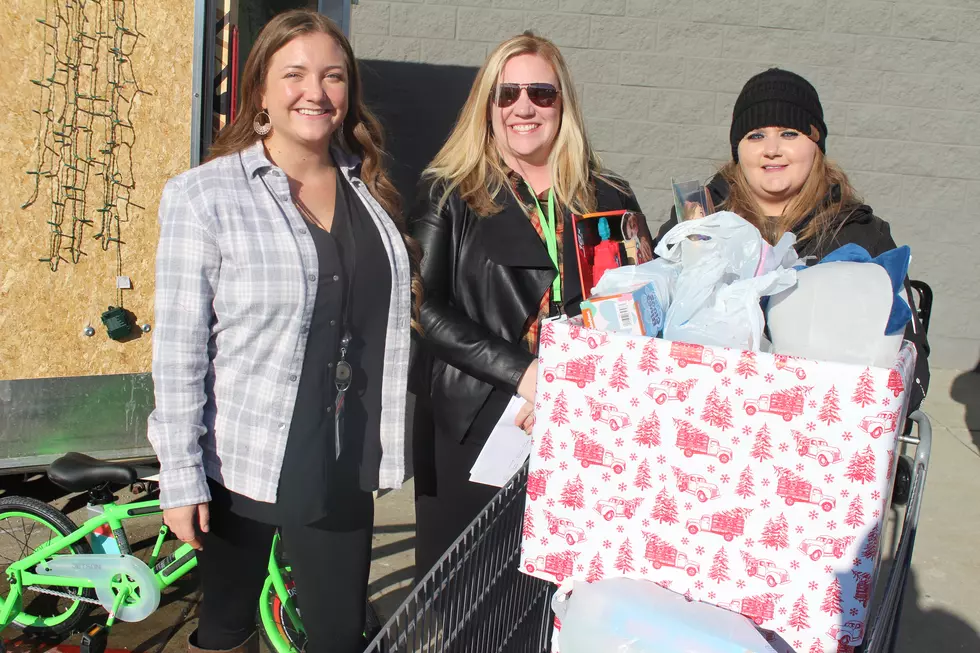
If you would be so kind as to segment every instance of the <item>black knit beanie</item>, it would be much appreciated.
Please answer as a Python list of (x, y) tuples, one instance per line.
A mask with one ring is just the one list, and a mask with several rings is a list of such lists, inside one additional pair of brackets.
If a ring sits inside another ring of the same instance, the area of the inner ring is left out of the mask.
[(776, 68), (772, 68), (753, 77), (745, 84), (735, 103), (730, 133), (730, 139), (733, 160), (738, 162), (738, 144), (750, 131), (765, 127), (786, 127), (794, 129), (811, 138), (825, 154), (827, 128), (823, 118), (823, 112), (817, 91), (806, 79), (794, 73)]

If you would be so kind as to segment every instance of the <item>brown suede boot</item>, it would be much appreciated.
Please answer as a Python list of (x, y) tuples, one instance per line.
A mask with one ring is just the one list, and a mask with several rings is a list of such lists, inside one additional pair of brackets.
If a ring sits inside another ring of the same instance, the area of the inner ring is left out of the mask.
[(188, 636), (188, 653), (259, 653), (260, 650), (257, 632), (253, 632), (253, 634), (241, 644), (231, 649), (223, 650), (213, 650), (203, 649), (197, 646), (196, 641), (197, 629)]

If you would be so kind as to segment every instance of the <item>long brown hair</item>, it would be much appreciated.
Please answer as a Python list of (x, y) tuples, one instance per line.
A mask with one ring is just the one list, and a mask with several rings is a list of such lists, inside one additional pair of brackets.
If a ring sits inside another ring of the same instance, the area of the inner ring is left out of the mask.
[(553, 68), (559, 81), (562, 107), (561, 124), (549, 158), (553, 186), (559, 202), (579, 214), (593, 212), (597, 206), (592, 176), (600, 176), (601, 162), (589, 144), (577, 93), (564, 58), (556, 45), (548, 39), (526, 32), (503, 42), (495, 48), (477, 74), (458, 119), (448, 139), (424, 172), (424, 177), (444, 182), (441, 205), (455, 189), (477, 215), (490, 216), (502, 210), (493, 199), (502, 188), (510, 188), (507, 171), (498, 152), (489, 118), (492, 92), (506, 63), (515, 56), (533, 54), (546, 60)]
[(729, 185), (729, 195), (719, 208), (734, 212), (757, 227), (768, 242), (775, 244), (783, 234), (805, 223), (798, 237), (798, 242), (819, 245), (832, 241), (852, 210), (863, 202), (840, 166), (826, 158), (821, 150), (817, 149), (812, 168), (801, 190), (785, 208), (781, 216), (775, 218), (767, 216), (755, 198), (738, 163), (734, 159), (721, 168), (720, 174)]
[(419, 314), (423, 296), (422, 284), (419, 269), (421, 250), (417, 242), (407, 234), (399, 195), (385, 168), (384, 134), (380, 123), (363, 101), (361, 76), (351, 45), (342, 31), (332, 20), (312, 10), (296, 9), (278, 14), (262, 28), (248, 56), (241, 79), (239, 108), (235, 121), (221, 131), (210, 150), (209, 159), (241, 152), (262, 138), (253, 130), (253, 122), (261, 110), (260, 101), (273, 55), (293, 39), (308, 34), (321, 33), (329, 36), (344, 50), (348, 80), (348, 109), (340, 130), (333, 134), (332, 143), (362, 159), (361, 177), (369, 191), (397, 226), (405, 242), (411, 264), (413, 308), (412, 327), (421, 333)]

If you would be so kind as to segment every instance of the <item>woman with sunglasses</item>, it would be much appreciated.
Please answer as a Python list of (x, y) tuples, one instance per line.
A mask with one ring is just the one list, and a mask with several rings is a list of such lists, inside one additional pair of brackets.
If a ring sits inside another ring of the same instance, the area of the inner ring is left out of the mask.
[[(601, 172), (599, 160), (589, 145), (577, 97), (565, 61), (555, 44), (528, 32), (499, 44), (479, 71), (452, 133), (423, 175), (423, 192), (409, 229), (423, 248), (422, 278), (426, 292), (420, 316), (427, 346), (419, 362), (414, 448), (417, 525), (416, 568), (420, 579), (495, 494), (498, 488), (469, 482), (469, 472), (488, 436), (515, 394), (526, 400), (516, 422), (528, 431), (533, 423), (539, 324), (544, 317), (578, 313), (582, 299), (571, 218), (573, 214), (626, 209), (640, 211), (628, 184)], [(650, 241), (649, 230), (643, 222), (640, 235)]]

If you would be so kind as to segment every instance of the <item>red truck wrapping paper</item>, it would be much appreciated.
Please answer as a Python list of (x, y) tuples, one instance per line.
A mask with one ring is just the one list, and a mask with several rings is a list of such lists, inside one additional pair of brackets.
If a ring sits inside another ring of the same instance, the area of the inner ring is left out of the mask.
[(865, 636), (867, 609), (880, 556), (880, 536), (893, 481), (897, 438), (905, 417), (905, 388), (911, 380), (916, 351), (906, 341), (893, 369), (863, 367), (753, 352), (721, 349), (626, 334), (597, 332), (557, 319), (543, 325), (521, 561), (525, 573), (557, 583), (567, 578), (589, 582), (616, 575), (648, 579), (690, 597), (741, 612), (768, 634), (776, 650), (809, 653), (849, 652)]

